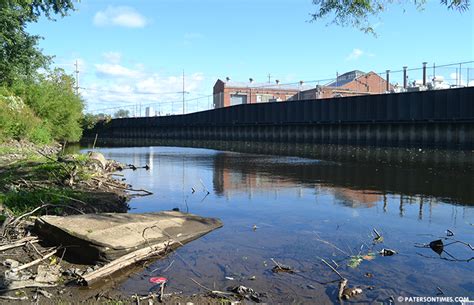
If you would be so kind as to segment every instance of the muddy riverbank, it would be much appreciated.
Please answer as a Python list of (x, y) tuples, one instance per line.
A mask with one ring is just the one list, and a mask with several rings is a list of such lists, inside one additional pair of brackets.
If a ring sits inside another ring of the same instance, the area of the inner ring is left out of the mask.
[[(144, 194), (140, 192), (130, 192), (130, 187), (121, 176), (116, 176), (115, 171), (127, 167), (111, 160), (105, 160), (102, 155), (96, 153), (64, 155), (60, 145), (39, 146), (28, 142), (9, 141), (0, 147), (0, 195), (1, 231), (0, 244), (2, 260), (0, 267), (0, 278), (3, 288), (0, 288), (0, 299), (5, 300), (22, 302), (26, 300), (34, 301), (42, 298), (46, 300), (76, 300), (76, 292), (64, 285), (95, 266), (71, 264), (63, 259), (67, 248), (61, 248), (47, 258), (58, 245), (52, 245), (37, 238), (34, 228), (35, 218), (39, 215), (68, 215), (105, 212), (125, 212), (129, 210), (128, 202), (131, 196)], [(34, 262), (39, 259), (43, 261), (30, 267), (15, 271), (20, 266)], [(35, 280), (44, 273), (46, 280)], [(39, 270), (36, 266), (42, 266), (48, 270)]]
[[(86, 218), (90, 215), (96, 226), (86, 225), (85, 220), (79, 221), (88, 227), (84, 228), (79, 224), (73, 224), (71, 228), (59, 229), (61, 233), (74, 234), (74, 228), (82, 229), (85, 235), (94, 235), (112, 238), (119, 233), (113, 233), (110, 226), (101, 224), (100, 217), (106, 217), (105, 222), (109, 223), (114, 215), (129, 215), (134, 220), (134, 214), (122, 214), (129, 210), (128, 202), (132, 198), (153, 194), (143, 189), (134, 189), (125, 181), (124, 171), (145, 171), (149, 169), (145, 162), (142, 167), (131, 164), (123, 164), (110, 160), (106, 160), (101, 154), (96, 152), (81, 154), (64, 154), (61, 145), (39, 146), (26, 142), (12, 141), (1, 146), (0, 153), (0, 193), (2, 217), (1, 221), (0, 254), (2, 261), (0, 268), (0, 299), (2, 303), (22, 304), (26, 302), (34, 302), (40, 304), (63, 303), (121, 303), (126, 304), (138, 302), (139, 298), (146, 299), (149, 294), (157, 302), (160, 290), (138, 295), (126, 293), (116, 288), (132, 274), (138, 272), (161, 256), (166, 256), (174, 247), (146, 259), (137, 265), (133, 264), (118, 271), (89, 287), (83, 287), (84, 279), (98, 272), (107, 262), (86, 263), (83, 259), (87, 252), (96, 248), (74, 249), (74, 236), (69, 237), (72, 244), (68, 244), (66, 239), (59, 244), (45, 229), (39, 230), (38, 223), (40, 215), (61, 215), (65, 221), (69, 215)], [(148, 229), (146, 243), (151, 242), (150, 235), (157, 225), (175, 226), (182, 222), (179, 218), (163, 221), (158, 214), (154, 215), (148, 222), (118, 225), (117, 229), (137, 230), (142, 226), (148, 226), (144, 231)], [(186, 225), (188, 232), (175, 228), (166, 229), (167, 235), (177, 230), (177, 243), (184, 243), (208, 232), (197, 230), (208, 220), (186, 215), (186, 219), (197, 219), (194, 225)], [(218, 304), (218, 300), (200, 294), (183, 296), (179, 291), (166, 291), (161, 301), (166, 303), (187, 302)], [(110, 251), (109, 247), (103, 247), (104, 251)], [(105, 212), (111, 212), (119, 214), (102, 214)], [(105, 230), (101, 236), (98, 229)], [(158, 231), (153, 236), (162, 236)]]

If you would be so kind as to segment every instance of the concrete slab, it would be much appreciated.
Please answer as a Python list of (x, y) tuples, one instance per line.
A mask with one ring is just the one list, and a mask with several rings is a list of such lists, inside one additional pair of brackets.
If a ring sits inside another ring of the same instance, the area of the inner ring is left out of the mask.
[(172, 211), (164, 211), (166, 212), (139, 214), (117, 213), (91, 214), (66, 216), (42, 216), (35, 221), (35, 228), (40, 238), (49, 242), (67, 247), (67, 253), (73, 256), (75, 260), (84, 263), (107, 262), (126, 254), (152, 244), (174, 240), (182, 244), (186, 243), (222, 226), (222, 222), (218, 219), (201, 217), (196, 215)]

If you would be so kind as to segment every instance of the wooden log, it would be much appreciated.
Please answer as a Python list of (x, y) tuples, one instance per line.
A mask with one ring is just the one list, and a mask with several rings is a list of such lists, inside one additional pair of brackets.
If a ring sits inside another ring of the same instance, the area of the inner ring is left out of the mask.
[(30, 236), (32, 237), (26, 237), (20, 240), (13, 242), (10, 244), (8, 244), (0, 246), (0, 251), (3, 251), (18, 247), (26, 245), (28, 243), (35, 243), (39, 241), (37, 237), (36, 237)]
[(20, 266), (12, 269), (13, 272), (17, 272), (24, 269), (31, 267), (47, 259), (57, 253), (58, 249), (54, 249), (54, 250), (45, 255), (41, 258), (35, 260), (31, 262)]
[(91, 285), (104, 278), (111, 275), (116, 272), (122, 269), (132, 265), (140, 261), (165, 253), (169, 249), (174, 247), (178, 245), (178, 241), (168, 241), (145, 247), (125, 255), (113, 261), (94, 271), (88, 273), (82, 276), (82, 282), (87, 285)]
[(6, 288), (2, 289), (0, 289), (0, 293), (4, 293), (10, 291), (28, 288), (45, 288), (56, 287), (57, 285), (55, 284), (39, 283), (32, 280), (28, 280), (24, 281), (19, 281), (10, 283)]

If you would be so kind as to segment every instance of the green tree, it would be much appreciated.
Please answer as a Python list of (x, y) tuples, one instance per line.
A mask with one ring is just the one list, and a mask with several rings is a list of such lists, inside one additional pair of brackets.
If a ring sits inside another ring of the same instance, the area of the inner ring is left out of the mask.
[(82, 134), (82, 130), (81, 125), (83, 116), (82, 112), (84, 107), (83, 102), (80, 97), (75, 94), (73, 89), (74, 81), (72, 77), (68, 75), (61, 69), (57, 68), (48, 74), (39, 76), (34, 80), (15, 84), (12, 89), (16, 96), (21, 97), (25, 104), (42, 120), (44, 125), (51, 131), (52, 137), (56, 140), (78, 141)]
[[(342, 26), (351, 26), (367, 33), (375, 34), (373, 27), (372, 27), (369, 19), (373, 17), (378, 17), (380, 13), (384, 12), (388, 6), (394, 3), (399, 5), (399, 1), (393, 0), (313, 0), (313, 4), (317, 6), (317, 11), (311, 14), (312, 18), (312, 21), (318, 21), (321, 19), (329, 17), (333, 21), (329, 22)], [(445, 6), (449, 9), (461, 11), (465, 11), (469, 9), (470, 4), (470, 0), (440, 0), (441, 5)], [(428, 0), (407, 0), (402, 2), (413, 4), (419, 10), (423, 9)]]
[(38, 48), (37, 44), (41, 37), (27, 33), (26, 28), (28, 23), (36, 22), (42, 14), (51, 20), (54, 15), (65, 16), (69, 11), (74, 9), (72, 0), (0, 0), (0, 84), (12, 85), (14, 81), (34, 77), (39, 68), (46, 68), (52, 58), (45, 55)]
[(114, 113), (114, 118), (128, 118), (130, 115), (130, 111), (128, 110), (121, 109), (119, 110), (118, 111)]
[(82, 122), (82, 128), (85, 130), (90, 130), (94, 128), (97, 123), (102, 122), (108, 122), (112, 119), (111, 116), (103, 113), (96, 114), (96, 115), (90, 113), (86, 113), (88, 114), (85, 114), (83, 119)]

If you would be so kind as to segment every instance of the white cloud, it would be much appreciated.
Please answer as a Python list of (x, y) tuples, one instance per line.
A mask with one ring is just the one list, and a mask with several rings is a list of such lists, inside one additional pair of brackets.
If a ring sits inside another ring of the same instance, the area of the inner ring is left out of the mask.
[[(88, 110), (95, 113), (102, 112), (112, 114), (119, 109), (126, 109), (130, 111), (132, 116), (141, 112), (144, 116), (146, 107), (151, 106), (162, 115), (170, 113), (182, 113), (182, 75), (170, 76), (165, 76), (154, 73), (147, 75), (137, 79), (103, 79), (83, 91), (83, 96), (86, 100), (88, 105)], [(207, 109), (212, 104), (207, 96), (203, 97), (196, 93), (200, 91), (204, 81), (204, 77), (202, 73), (195, 73), (190, 75), (185, 76), (185, 81), (186, 99), (191, 101), (186, 103), (186, 112), (190, 112)]]
[(105, 10), (97, 12), (94, 17), (93, 21), (94, 25), (102, 27), (105, 26), (119, 26), (131, 28), (143, 28), (148, 24), (148, 20), (134, 9), (130, 7), (124, 6), (108, 6)]
[[(121, 62), (121, 54), (117, 52), (108, 52), (101, 55), (106, 62), (95, 64), (96, 72), (96, 79), (90, 84), (84, 84), (85, 89), (81, 93), (87, 102), (87, 111), (112, 113), (119, 108), (131, 110), (131, 113), (139, 112), (140, 105), (145, 106), (141, 109), (143, 115), (146, 105), (152, 105), (160, 114), (175, 113), (182, 113), (183, 79), (181, 74), (175, 75), (166, 75), (148, 70), (143, 64), (137, 63), (132, 66), (124, 66)], [(211, 101), (207, 96), (203, 97), (201, 93), (206, 79), (202, 73), (185, 74), (185, 83), (186, 99), (191, 99), (186, 105), (186, 112), (203, 110), (212, 105)]]
[(354, 48), (350, 54), (346, 57), (346, 60), (355, 60), (361, 57), (364, 53), (364, 51), (360, 49), (356, 48)]
[(138, 70), (135, 70), (127, 68), (117, 63), (115, 64), (107, 63), (103, 63), (105, 64), (97, 64), (95, 65), (96, 69), (96, 72), (98, 76), (126, 78), (137, 78), (141, 76), (142, 72)]
[[(165, 77), (158, 74), (152, 74), (140, 80), (136, 84), (136, 88), (138, 92), (143, 93), (152, 93), (157, 94), (165, 92), (168, 93), (176, 92), (178, 95), (182, 90), (183, 81), (182, 76), (169, 76)], [(196, 91), (201, 83), (204, 79), (203, 73), (193, 73), (195, 74), (185, 76), (185, 91), (189, 92)]]
[(102, 56), (107, 63), (118, 64), (121, 60), (122, 56), (120, 52), (114, 52), (110, 51), (112, 52), (106, 52), (102, 54)]

